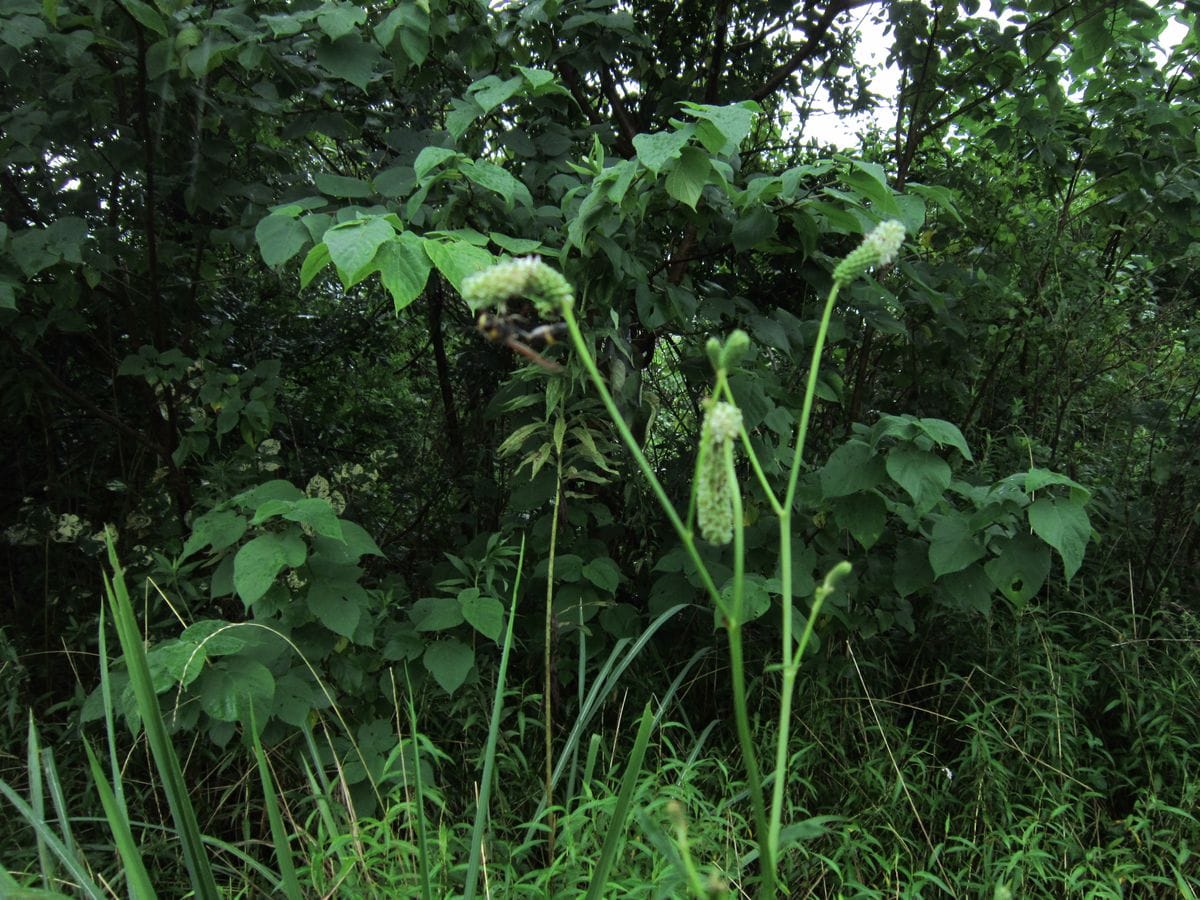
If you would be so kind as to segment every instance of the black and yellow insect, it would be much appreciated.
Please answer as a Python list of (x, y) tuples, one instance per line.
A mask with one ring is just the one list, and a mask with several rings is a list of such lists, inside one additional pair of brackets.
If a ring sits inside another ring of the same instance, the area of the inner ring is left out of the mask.
[(486, 338), (496, 343), (501, 343), (551, 372), (562, 372), (564, 367), (535, 351), (532, 346), (546, 346), (562, 340), (567, 334), (567, 326), (563, 323), (546, 323), (526, 330), (524, 317), (517, 315), (499, 315), (484, 310), (477, 319), (477, 328)]

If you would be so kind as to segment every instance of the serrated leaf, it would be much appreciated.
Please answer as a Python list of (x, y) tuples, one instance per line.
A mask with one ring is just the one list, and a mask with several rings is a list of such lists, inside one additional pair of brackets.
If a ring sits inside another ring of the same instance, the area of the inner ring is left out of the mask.
[(504, 605), (496, 597), (481, 595), (477, 589), (472, 588), (459, 592), (458, 599), (463, 616), (468, 623), (483, 635), (494, 641), (498, 641), (502, 630), (504, 615)]
[(686, 102), (682, 104), (692, 115), (711, 126), (712, 131), (705, 129), (697, 132), (711, 153), (734, 153), (753, 126), (755, 116), (761, 108), (751, 100), (740, 103), (724, 106), (716, 106)]
[(1082, 504), (1074, 501), (1043, 497), (1031, 504), (1027, 510), (1029, 524), (1035, 533), (1058, 552), (1063, 561), (1065, 577), (1068, 583), (1081, 566), (1091, 534), (1091, 528), (1088, 515)]
[(666, 180), (665, 187), (668, 194), (694, 210), (712, 169), (708, 155), (701, 148), (688, 146), (683, 149), (678, 160)]
[(451, 638), (433, 643), (425, 652), (423, 659), (424, 665), (441, 687), (449, 694), (453, 694), (464, 682), (474, 663), (474, 652), (470, 647), (455, 639)]

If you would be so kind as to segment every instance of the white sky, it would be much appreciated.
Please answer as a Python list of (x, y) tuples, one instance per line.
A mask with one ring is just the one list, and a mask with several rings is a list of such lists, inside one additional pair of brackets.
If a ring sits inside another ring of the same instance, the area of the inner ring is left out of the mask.
[[(871, 86), (875, 94), (885, 98), (897, 97), (899, 90), (900, 72), (895, 68), (884, 65), (891, 46), (891, 35), (885, 35), (882, 19), (881, 3), (854, 9), (850, 14), (861, 37), (857, 51), (858, 61), (879, 67)], [(857, 147), (859, 143), (856, 134), (875, 120), (885, 132), (895, 123), (895, 106), (886, 101), (873, 112), (840, 119), (833, 112), (826, 98), (818, 97), (805, 125), (804, 138), (815, 137), (822, 143), (833, 144), (846, 149)], [(1168, 49), (1159, 53), (1160, 62), (1166, 60), (1168, 51), (1182, 41), (1187, 34), (1189, 28), (1177, 18), (1172, 18), (1159, 39), (1160, 46)]]

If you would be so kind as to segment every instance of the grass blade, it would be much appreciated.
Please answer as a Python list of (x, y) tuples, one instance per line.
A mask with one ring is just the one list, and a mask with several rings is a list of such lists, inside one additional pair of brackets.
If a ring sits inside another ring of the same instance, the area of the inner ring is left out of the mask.
[(73, 855), (52, 831), (46, 822), (35, 815), (33, 809), (5, 782), (0, 779), (0, 791), (26, 820), (36, 832), (38, 839), (45, 842), (74, 880), (76, 887), (92, 900), (106, 900), (106, 895), (92, 880)]
[[(133, 835), (125, 811), (121, 808), (89, 742), (85, 741), (84, 746), (95, 785), (111, 829), (118, 852), (125, 870), (125, 874), (131, 897), (135, 900), (153, 900), (157, 897)], [(119, 772), (114, 772), (114, 779), (119, 779)]]
[(630, 755), (617, 799), (603, 844), (600, 857), (592, 874), (587, 900), (599, 900), (605, 893), (608, 875), (623, 839), (633, 796), (655, 720), (649, 701), (645, 706), (636, 738)]
[(423, 786), (420, 768), (420, 743), (418, 734), (415, 707), (413, 703), (411, 683), (408, 678), (406, 668), (406, 680), (408, 691), (408, 709), (413, 746), (415, 810), (418, 854), (418, 865), (421, 884), (421, 900), (433, 900), (429, 868), (429, 847), (426, 828)]
[(280, 873), (280, 889), (289, 900), (300, 900), (303, 896), (298, 880), (288, 834), (283, 822), (271, 773), (256, 725), (253, 709), (251, 705), (250, 713), (253, 748), (263, 787), (264, 801), (268, 817)]
[(109, 560), (113, 575), (111, 581), (105, 575), (104, 585), (144, 728), (181, 843), (193, 890), (200, 900), (218, 900), (218, 891), (180, 766), (160, 711), (157, 694), (154, 689), (144, 647), (119, 561), (110, 535), (106, 535)]
[[(44, 795), (39, 762), (39, 745), (38, 734), (31, 709), (29, 713), (27, 748), (27, 768), (29, 780), (29, 802), (34, 814), (41, 820), (45, 821)], [(39, 834), (37, 838), (38, 859), (44, 887), (49, 888), (55, 878), (54, 856)]]
[(465, 900), (473, 900), (482, 856), (482, 840), (486, 825), (503, 702), (507, 668), (512, 644), (525, 547), (524, 537), (522, 537), (516, 577), (513, 588), (506, 633), (501, 655), (485, 752), (482, 778), (473, 829), (464, 896)]

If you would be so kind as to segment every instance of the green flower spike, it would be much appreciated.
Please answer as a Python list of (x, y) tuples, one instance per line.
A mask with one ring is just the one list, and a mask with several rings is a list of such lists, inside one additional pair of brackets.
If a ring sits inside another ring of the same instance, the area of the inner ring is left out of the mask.
[(889, 220), (879, 224), (866, 236), (862, 244), (835, 267), (833, 275), (835, 282), (842, 284), (848, 284), (873, 267), (889, 265), (895, 260), (905, 237), (905, 228), (898, 220)]
[(574, 304), (573, 293), (569, 284), (562, 275), (544, 263), (536, 255), (499, 263), (467, 277), (462, 283), (462, 295), (473, 312), (491, 306), (502, 308), (509, 300), (522, 297), (533, 301), (539, 315), (544, 318), (555, 318), (560, 316), (563, 308)]
[(732, 460), (733, 446), (742, 426), (742, 414), (735, 405), (724, 402), (712, 402), (707, 409), (702, 428), (701, 441), (702, 463), (698, 478), (696, 502), (697, 522), (704, 539), (716, 545), (728, 544), (733, 539), (734, 517), (733, 491), (738, 489), (728, 476), (729, 468), (727, 462)]

